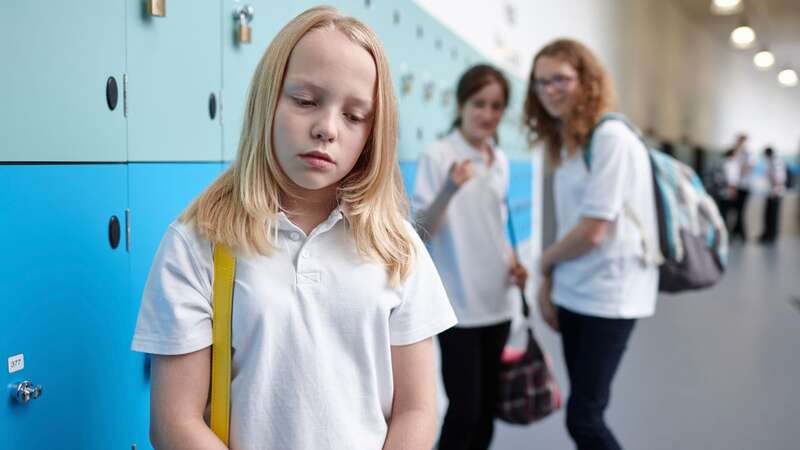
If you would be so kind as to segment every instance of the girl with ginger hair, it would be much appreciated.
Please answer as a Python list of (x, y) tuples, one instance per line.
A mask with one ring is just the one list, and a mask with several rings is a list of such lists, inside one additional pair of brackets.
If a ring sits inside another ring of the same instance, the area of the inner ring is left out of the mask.
[(654, 314), (658, 285), (658, 267), (644, 261), (641, 244), (645, 238), (653, 242), (658, 235), (651, 168), (647, 151), (635, 133), (619, 120), (599, 121), (613, 106), (613, 92), (608, 74), (590, 50), (574, 40), (561, 39), (547, 45), (535, 55), (525, 107), (525, 119), (533, 141), (544, 143), (548, 163), (555, 168), (554, 191), (558, 239), (541, 253), (540, 269), (544, 278), (539, 290), (538, 301), (544, 320), (555, 330), (561, 333), (564, 356), (570, 381), (570, 391), (567, 407), (567, 430), (579, 449), (620, 449), (620, 445), (605, 423), (603, 415), (610, 399), (610, 387), (637, 319)]

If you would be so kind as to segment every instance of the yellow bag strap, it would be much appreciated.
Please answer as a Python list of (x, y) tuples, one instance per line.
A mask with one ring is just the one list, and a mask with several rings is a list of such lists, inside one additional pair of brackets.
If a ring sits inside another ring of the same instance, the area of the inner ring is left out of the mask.
[(229, 248), (222, 244), (215, 244), (213, 260), (214, 269), (213, 288), (212, 357), (210, 426), (212, 430), (222, 441), (227, 446), (229, 442), (230, 397), (232, 353), (231, 332), (233, 296), (233, 290), (236, 260)]

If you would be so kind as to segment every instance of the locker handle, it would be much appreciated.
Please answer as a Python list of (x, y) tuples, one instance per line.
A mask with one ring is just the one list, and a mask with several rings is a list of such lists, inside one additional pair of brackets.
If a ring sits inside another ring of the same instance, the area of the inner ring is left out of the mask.
[(31, 400), (36, 400), (42, 395), (42, 387), (39, 385), (35, 385), (30, 381), (26, 380), (11, 386), (11, 397), (21, 404), (26, 404)]

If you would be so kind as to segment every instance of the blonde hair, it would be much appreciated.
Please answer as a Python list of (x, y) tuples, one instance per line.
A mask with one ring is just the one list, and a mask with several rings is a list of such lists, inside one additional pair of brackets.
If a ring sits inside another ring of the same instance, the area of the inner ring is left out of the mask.
[(196, 199), (181, 216), (180, 221), (194, 224), (202, 236), (212, 242), (223, 243), (243, 252), (269, 255), (277, 249), (278, 218), (281, 194), (288, 192), (289, 180), (279, 166), (272, 144), (272, 129), (277, 105), (290, 56), (298, 41), (312, 30), (322, 29), (337, 30), (368, 51), (374, 61), (377, 73), (376, 98), (372, 131), (356, 165), (338, 184), (337, 198), (354, 238), (358, 253), (364, 257), (382, 263), (387, 269), (391, 286), (396, 286), (409, 275), (414, 257), (414, 247), (404, 221), (408, 209), (396, 154), (397, 134), (397, 106), (386, 55), (375, 33), (356, 19), (340, 15), (336, 9), (329, 7), (315, 7), (300, 14), (283, 27), (273, 40), (256, 68), (249, 90), (237, 156), (233, 164)]
[[(537, 53), (534, 59), (529, 79), (528, 91), (524, 107), (524, 122), (527, 126), (529, 143), (544, 142), (548, 162), (552, 167), (561, 163), (561, 147), (565, 144), (570, 147), (584, 147), (588, 138), (588, 134), (604, 113), (610, 111), (614, 107), (615, 97), (611, 79), (599, 60), (589, 48), (577, 41), (570, 39), (558, 39), (548, 44)], [(541, 57), (551, 57), (567, 63), (574, 68), (578, 75), (579, 91), (580, 99), (576, 104), (573, 112), (565, 121), (552, 117), (543, 106), (535, 90), (535, 71), (537, 63)]]

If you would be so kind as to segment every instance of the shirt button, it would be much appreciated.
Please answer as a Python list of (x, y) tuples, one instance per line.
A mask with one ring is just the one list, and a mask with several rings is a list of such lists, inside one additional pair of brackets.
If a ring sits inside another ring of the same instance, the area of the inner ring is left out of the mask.
[(292, 232), (290, 235), (290, 239), (294, 241), (296, 241), (300, 239), (300, 237), (299, 233), (295, 232)]
[(311, 254), (307, 251), (303, 251), (301, 254), (301, 257), (306, 258), (308, 258), (310, 255)]

